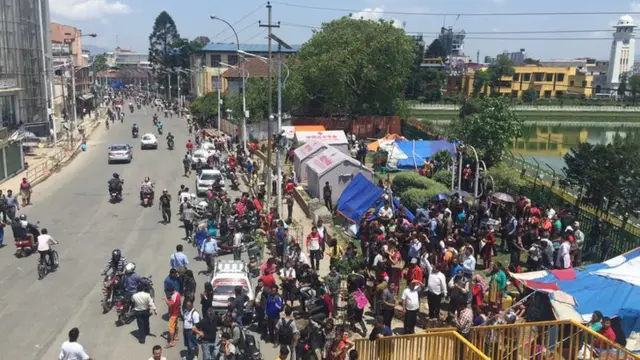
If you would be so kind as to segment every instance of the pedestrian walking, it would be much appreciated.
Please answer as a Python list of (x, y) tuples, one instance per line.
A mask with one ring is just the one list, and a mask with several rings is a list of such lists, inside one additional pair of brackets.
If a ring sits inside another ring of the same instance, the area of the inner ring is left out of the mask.
[(243, 235), (241, 231), (237, 230), (233, 237), (233, 249), (232, 247), (233, 255), (233, 259), (236, 260), (241, 260), (242, 247), (242, 243)]
[(409, 285), (402, 293), (402, 300), (404, 324), (404, 334), (414, 334), (417, 321), (417, 315), (419, 311), (420, 304), (419, 297), (419, 292), (422, 286), (420, 282), (414, 279)]
[(163, 298), (168, 307), (169, 318), (167, 343), (164, 348), (170, 348), (175, 346), (175, 341), (179, 340), (178, 335), (178, 318), (180, 314), (180, 310), (181, 298), (180, 293), (177, 292), (172, 284), (167, 284), (165, 291), (170, 295)]
[(150, 317), (152, 312), (157, 315), (156, 307), (152, 298), (148, 292), (147, 293), (145, 284), (138, 284), (136, 293), (132, 297), (133, 308), (138, 328), (138, 339), (141, 344), (145, 344), (146, 337), (150, 335)]
[(152, 349), (152, 357), (151, 357), (147, 360), (167, 360), (166, 357), (162, 356), (162, 347), (159, 345), (154, 345), (154, 347)]
[(328, 208), (330, 212), (333, 212), (332, 195), (332, 188), (329, 183), (328, 180), (323, 188), (323, 198), (325, 206)]
[(204, 318), (194, 325), (193, 331), (199, 336), (202, 348), (202, 360), (217, 360), (218, 356), (219, 348), (217, 344), (217, 321), (215, 311), (212, 307), (208, 308)]
[(7, 207), (7, 201), (6, 197), (3, 193), (1, 189), (0, 191), (0, 213), (2, 216), (2, 221), (6, 223), (8, 222), (7, 217), (7, 211), (6, 213)]
[(7, 190), (6, 201), (6, 214), (12, 222), (15, 219), (17, 210), (20, 210), (20, 206), (17, 197), (13, 195), (13, 194), (12, 190)]
[(199, 354), (199, 350), (197, 340), (197, 334), (194, 330), (195, 326), (201, 321), (200, 314), (194, 309), (192, 301), (188, 300), (189, 301), (185, 301), (185, 308), (182, 315), (183, 317), (183, 330), (184, 344), (187, 349), (187, 357), (192, 359), (197, 360)]
[(69, 340), (64, 342), (61, 347), (61, 350), (59, 356), (59, 360), (93, 360), (85, 351), (82, 345), (77, 342), (79, 337), (79, 329), (74, 327), (69, 331), (68, 336)]
[(30, 204), (31, 197), (32, 191), (32, 187), (30, 183), (27, 179), (28, 178), (24, 177), (21, 182), (20, 185), (20, 194), (22, 198), (22, 206), (25, 207)]
[(289, 358), (292, 360), (297, 360), (296, 356), (295, 345), (299, 336), (299, 332), (295, 320), (292, 315), (292, 310), (289, 306), (285, 310), (285, 314), (284, 318), (277, 322), (276, 326), (276, 330), (278, 334), (278, 343), (283, 347), (288, 347), (291, 357)]
[(271, 293), (268, 295), (265, 307), (265, 313), (267, 317), (266, 341), (271, 342), (275, 342), (275, 332), (276, 324), (280, 318), (280, 313), (283, 307), (283, 301), (278, 292), (278, 286), (274, 284), (271, 288)]

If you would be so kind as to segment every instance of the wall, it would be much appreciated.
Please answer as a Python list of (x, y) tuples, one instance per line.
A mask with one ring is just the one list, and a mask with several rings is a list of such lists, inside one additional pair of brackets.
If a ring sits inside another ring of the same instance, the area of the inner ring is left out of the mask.
[[(401, 130), (401, 120), (399, 116), (365, 116), (359, 117), (352, 120), (341, 118), (311, 117), (296, 117), (292, 118), (291, 122), (293, 126), (315, 125), (320, 125), (324, 126), (326, 130), (343, 130), (347, 133), (355, 133), (357, 137), (382, 137), (387, 134), (394, 133), (400, 134)], [(380, 127), (380, 133), (376, 136), (376, 129)]]

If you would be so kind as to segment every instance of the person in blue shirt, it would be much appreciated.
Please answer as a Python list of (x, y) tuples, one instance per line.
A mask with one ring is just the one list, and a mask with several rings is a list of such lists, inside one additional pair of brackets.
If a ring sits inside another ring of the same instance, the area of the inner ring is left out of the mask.
[(165, 278), (164, 283), (164, 291), (167, 298), (171, 298), (172, 293), (173, 295), (173, 290), (170, 292), (167, 290), (169, 285), (172, 285), (172, 289), (179, 293), (182, 293), (182, 283), (179, 276), (178, 271), (174, 268), (172, 268), (169, 275)]
[(452, 278), (459, 272), (457, 271), (462, 271), (465, 269), (459, 263), (459, 261), (457, 256), (454, 256), (452, 262), (453, 260), (453, 266), (452, 264), (450, 276)]
[(276, 340), (275, 333), (276, 324), (280, 318), (280, 314), (283, 308), (283, 301), (278, 292), (278, 285), (273, 285), (270, 293), (267, 298), (265, 306), (265, 313), (267, 317), (267, 341), (273, 342)]
[(162, 121), (158, 121), (156, 125), (159, 132), (160, 131), (163, 129), (163, 125)]
[(207, 237), (208, 232), (206, 224), (203, 223), (199, 225), (194, 233), (194, 241), (196, 245), (197, 248), (200, 249), (204, 243)]
[(174, 269), (181, 270), (183, 269), (186, 270), (189, 264), (189, 262), (188, 258), (183, 252), (183, 245), (180, 244), (176, 246), (176, 252), (170, 256), (170, 267)]
[(217, 242), (214, 238), (208, 236), (200, 248), (200, 252), (206, 263), (209, 272), (213, 271), (213, 264), (214, 256), (218, 253), (219, 249)]
[(384, 324), (384, 320), (382, 316), (378, 316), (375, 318), (375, 322), (374, 327), (371, 332), (369, 336), (369, 341), (374, 341), (382, 337), (391, 336), (393, 335), (390, 327)]

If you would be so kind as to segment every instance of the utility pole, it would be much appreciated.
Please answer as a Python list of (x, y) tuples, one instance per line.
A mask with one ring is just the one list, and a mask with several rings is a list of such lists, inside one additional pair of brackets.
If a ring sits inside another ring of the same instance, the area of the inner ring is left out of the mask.
[(72, 87), (71, 92), (72, 92), (71, 96), (72, 96), (71, 102), (72, 106), (72, 120), (70, 128), (70, 151), (73, 147), (73, 141), (77, 118), (76, 94), (75, 79), (75, 65), (74, 60), (72, 55), (70, 55), (71, 63), (71, 79)]
[(171, 78), (171, 74), (170, 70), (165, 71), (167, 72), (168, 91), (168, 101), (170, 104), (171, 100), (171, 81), (170, 76)]
[(221, 96), (221, 72), (219, 67), (217, 77), (218, 79), (216, 87), (217, 97), (217, 122), (218, 134), (222, 133), (221, 132), (221, 122), (222, 118), (221, 111), (221, 101), (222, 103)]
[[(272, 188), (272, 165), (271, 161), (272, 145), (272, 125), (271, 123), (273, 119), (272, 100), (272, 37), (271, 39), (272, 28), (279, 28), (281, 24), (272, 24), (272, 5), (267, 1), (268, 18), (268, 22), (266, 25), (259, 23), (259, 27), (266, 27), (268, 30), (268, 108), (267, 131), (268, 135), (267, 158), (267, 163), (265, 167), (267, 178), (266, 184), (267, 196), (267, 203), (270, 209), (272, 206), (271, 200)], [(277, 215), (282, 216), (282, 213)]]
[[(278, 44), (278, 60), (277, 77), (278, 81), (277, 88), (277, 139), (280, 139), (282, 127), (282, 59), (281, 44)], [(282, 217), (282, 192), (283, 188), (282, 165), (282, 155), (281, 140), (276, 145), (276, 155), (277, 187), (277, 194), (278, 198), (276, 203), (277, 205), (278, 214)]]
[(181, 109), (181, 94), (180, 75), (181, 71), (179, 68), (177, 71), (177, 76), (178, 94), (178, 105)]

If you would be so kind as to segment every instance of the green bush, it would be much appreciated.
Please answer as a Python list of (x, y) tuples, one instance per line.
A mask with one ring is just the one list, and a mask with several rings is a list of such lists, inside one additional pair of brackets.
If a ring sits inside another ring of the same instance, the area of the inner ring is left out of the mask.
[(488, 169), (484, 177), (486, 180), (488, 185), (491, 186), (493, 179), (493, 192), (503, 192), (515, 196), (519, 195), (522, 187), (527, 185), (527, 181), (520, 177), (520, 171), (514, 167), (510, 167), (503, 163), (497, 165)]
[(435, 183), (427, 189), (421, 188), (412, 188), (407, 190), (401, 194), (400, 198), (402, 203), (408, 208), (412, 211), (414, 211), (418, 208), (423, 206), (427, 202), (436, 195), (449, 192), (448, 188), (441, 184)]
[(415, 188), (422, 189), (426, 189), (439, 184), (435, 181), (425, 177), (416, 172), (408, 171), (395, 175), (392, 181), (392, 189), (395, 194), (401, 194), (410, 189)]
[(435, 173), (432, 179), (435, 181), (448, 187), (450, 187), (451, 183), (451, 179), (452, 173), (448, 170), (440, 170)]
[(362, 255), (358, 254), (358, 255), (352, 258), (337, 260), (334, 264), (337, 270), (341, 274), (346, 275), (350, 274), (361, 266), (365, 263), (365, 261)]

